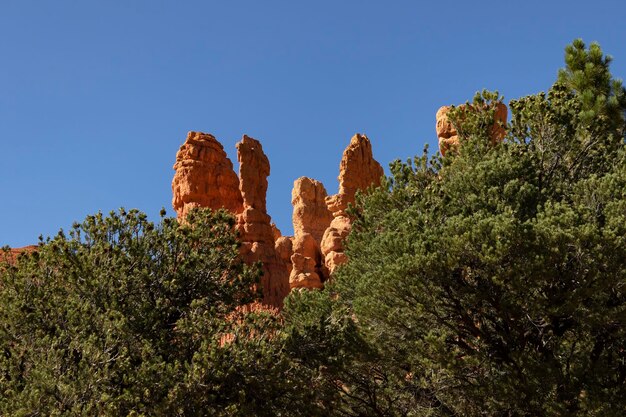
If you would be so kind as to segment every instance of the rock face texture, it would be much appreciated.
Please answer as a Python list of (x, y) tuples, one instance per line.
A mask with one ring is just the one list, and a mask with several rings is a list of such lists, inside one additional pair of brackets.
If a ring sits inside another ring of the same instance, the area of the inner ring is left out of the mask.
[(237, 144), (238, 160), (240, 165), (239, 174), (239, 187), (243, 200), (243, 211), (238, 215), (237, 225), (242, 243), (241, 251), (244, 261), (250, 263), (261, 261), (263, 265), (263, 275), (260, 280), (263, 290), (263, 304), (269, 305), (280, 308), (284, 299), (289, 291), (289, 277), (287, 265), (277, 252), (275, 246), (274, 229), (271, 223), (271, 219), (266, 210), (266, 194), (268, 185), (267, 178), (271, 172), (268, 158), (264, 153), (259, 141), (244, 135), (243, 139)]
[(243, 202), (239, 187), (239, 180), (233, 169), (233, 164), (228, 158), (221, 145), (212, 135), (199, 132), (191, 131), (177, 153), (174, 167), (175, 173), (172, 184), (173, 198), (172, 203), (179, 219), (184, 219), (189, 211), (195, 207), (208, 207), (214, 209), (224, 208), (234, 213), (240, 213), (243, 208)]
[(328, 197), (326, 200), (327, 207), (332, 212), (334, 217), (345, 214), (348, 203), (353, 203), (355, 199), (356, 190), (365, 190), (372, 185), (376, 186), (380, 185), (380, 180), (384, 172), (380, 164), (374, 159), (371, 144), (366, 135), (360, 134), (355, 134), (351, 139), (350, 143), (344, 151), (340, 164), (340, 172), (338, 177), (339, 183), (339, 189), (338, 194)]
[(326, 198), (326, 203), (333, 216), (331, 223), (324, 233), (321, 244), (321, 251), (327, 268), (332, 273), (337, 266), (348, 260), (343, 252), (343, 243), (351, 228), (350, 221), (345, 211), (349, 203), (354, 203), (356, 191), (365, 190), (372, 186), (379, 186), (384, 173), (382, 167), (373, 157), (371, 144), (366, 135), (357, 134), (352, 137), (349, 145), (344, 151), (340, 165), (339, 184), (339, 193)]
[(301, 177), (294, 181), (294, 186), (292, 192), (292, 198), (293, 212), (292, 219), (295, 237), (302, 235), (306, 233), (311, 234), (317, 243), (320, 244), (325, 230), (329, 226), (332, 219), (332, 214), (328, 209), (326, 203), (327, 193), (323, 184), (316, 180), (305, 177)]
[(290, 259), (293, 267), (291, 271), (289, 280), (291, 288), (323, 288), (323, 282), (328, 278), (328, 272), (325, 267), (320, 248), (322, 238), (325, 231), (331, 223), (332, 215), (325, 203), (327, 196), (326, 190), (321, 182), (305, 177), (301, 177), (295, 181), (292, 196), (293, 213), (292, 218), (294, 230), (293, 246), (293, 253)]
[(365, 190), (372, 185), (379, 185), (384, 170), (373, 158), (371, 144), (366, 135), (356, 134), (343, 154), (340, 166), (338, 194), (329, 197), (321, 182), (304, 177), (295, 180), (292, 193), (294, 237), (283, 236), (272, 222), (266, 207), (267, 178), (270, 174), (270, 165), (259, 141), (244, 135), (237, 145), (239, 172), (238, 177), (222, 146), (212, 135), (198, 132), (189, 132), (186, 140), (177, 153), (174, 178), (172, 183), (173, 205), (181, 221), (193, 207), (225, 208), (236, 215), (241, 245), (241, 256), (244, 261), (250, 263), (259, 261), (264, 265), (261, 283), (263, 290), (263, 305), (281, 309), (284, 298), (292, 288), (322, 288), (334, 268), (347, 260), (343, 251), (343, 242), (350, 230), (350, 221), (345, 212), (348, 204), (354, 202), (356, 190)]
[[(457, 149), (459, 144), (459, 137), (456, 129), (448, 118), (448, 114), (452, 107), (450, 106), (443, 106), (436, 112), (436, 130), (441, 154), (445, 156), (447, 151), (453, 149)], [(506, 122), (508, 111), (506, 106), (502, 103), (497, 103), (494, 114), (494, 122), (490, 130), (491, 142), (494, 144), (502, 141), (506, 133), (504, 126)], [(476, 107), (465, 105), (460, 105), (459, 108), (471, 111), (477, 111)]]
[(287, 236), (281, 236), (275, 239), (275, 250), (278, 256), (286, 266), (288, 277), (291, 273), (293, 268), (291, 258), (293, 254), (293, 245), (292, 238)]
[(267, 177), (270, 172), (269, 162), (259, 142), (246, 136), (237, 145), (240, 173), (239, 177), (235, 174), (232, 163), (228, 158), (221, 145), (212, 135), (198, 132), (189, 132), (185, 142), (178, 151), (174, 168), (176, 172), (172, 183), (173, 197), (173, 205), (179, 219), (183, 220), (193, 207), (225, 208), (237, 216), (237, 228), (240, 234), (242, 258), (247, 262), (262, 261), (264, 274), (261, 279), (263, 291), (263, 304), (280, 308), (283, 300), (289, 290), (287, 265), (277, 253), (275, 249), (275, 239), (270, 217), (266, 212)]

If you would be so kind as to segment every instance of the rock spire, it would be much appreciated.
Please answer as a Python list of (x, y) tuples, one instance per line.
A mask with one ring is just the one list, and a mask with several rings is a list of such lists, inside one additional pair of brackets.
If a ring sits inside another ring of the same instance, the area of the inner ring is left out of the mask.
[(236, 227), (239, 232), (242, 259), (249, 263), (260, 261), (263, 266), (262, 286), (263, 290), (263, 304), (281, 309), (283, 300), (292, 288), (322, 288), (332, 271), (346, 259), (343, 249), (343, 242), (350, 230), (350, 220), (345, 211), (349, 203), (354, 203), (356, 192), (379, 184), (384, 171), (379, 163), (374, 160), (370, 141), (365, 135), (357, 134), (351, 140), (342, 157), (339, 176), (339, 193), (329, 197), (321, 182), (303, 176), (295, 181), (292, 193), (294, 237), (281, 236), (280, 232), (272, 223), (266, 207), (267, 178), (270, 174), (270, 164), (259, 141), (244, 135), (241, 141), (236, 145), (239, 165), (239, 176), (234, 173), (233, 166), (222, 146), (212, 135), (198, 132), (189, 132), (186, 140), (177, 153), (174, 178), (172, 183), (173, 205), (180, 220), (194, 207), (225, 208), (237, 217)]
[(173, 198), (172, 203), (179, 218), (184, 219), (189, 211), (195, 207), (206, 207), (214, 209), (224, 208), (234, 213), (240, 213), (243, 208), (243, 202), (239, 187), (239, 180), (233, 169), (233, 165), (224, 151), (223, 147), (212, 135), (199, 132), (189, 131), (185, 142), (178, 150), (174, 167), (175, 173), (172, 183)]
[(358, 190), (364, 191), (373, 186), (379, 186), (384, 173), (380, 164), (374, 159), (370, 140), (364, 134), (357, 134), (352, 137), (349, 145), (344, 151), (340, 165), (339, 182), (339, 192), (335, 195), (326, 198), (327, 207), (332, 213), (333, 219), (324, 233), (321, 244), (321, 251), (327, 267), (331, 274), (339, 264), (345, 263), (347, 259), (344, 253), (344, 241), (351, 229), (351, 222), (345, 211), (348, 205), (355, 202), (355, 195)]

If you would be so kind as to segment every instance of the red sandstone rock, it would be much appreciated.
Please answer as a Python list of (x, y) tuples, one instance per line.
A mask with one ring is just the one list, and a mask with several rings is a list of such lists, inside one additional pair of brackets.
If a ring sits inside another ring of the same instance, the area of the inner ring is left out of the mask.
[(269, 162), (259, 142), (246, 136), (237, 145), (240, 174), (239, 179), (233, 169), (233, 165), (226, 155), (221, 144), (211, 135), (197, 132), (189, 132), (186, 142), (178, 151), (174, 168), (176, 172), (172, 183), (173, 195), (173, 205), (180, 220), (184, 218), (192, 207), (224, 208), (237, 215), (237, 226), (242, 244), (241, 253), (244, 261), (250, 263), (262, 261), (264, 274), (261, 280), (263, 291), (263, 304), (280, 308), (283, 300), (289, 290), (287, 264), (275, 251), (275, 239), (270, 217), (266, 212), (267, 177), (270, 172)]
[(292, 266), (291, 257), (293, 254), (293, 247), (292, 238), (285, 236), (279, 236), (275, 241), (275, 250), (278, 256), (286, 266), (288, 275), (290, 275), (293, 268)]
[(238, 153), (239, 169), (239, 186), (245, 207), (256, 209), (262, 212), (266, 212), (266, 196), (268, 185), (267, 177), (270, 175), (270, 166), (268, 158), (264, 153), (260, 142), (254, 139), (244, 135), (241, 141), (236, 145)]
[(345, 253), (341, 252), (333, 251), (327, 254), (324, 260), (327, 267), (329, 271), (333, 271), (340, 265), (346, 263), (348, 259)]
[(352, 137), (350, 144), (344, 151), (340, 165), (339, 184), (339, 193), (326, 198), (327, 207), (332, 212), (334, 219), (324, 233), (321, 245), (321, 251), (327, 268), (332, 273), (336, 267), (347, 260), (343, 252), (343, 242), (350, 230), (350, 220), (346, 215), (345, 210), (350, 203), (354, 203), (356, 191), (360, 190), (365, 191), (371, 186), (379, 186), (384, 172), (381, 166), (373, 157), (371, 143), (365, 135), (357, 134)]
[(292, 269), (291, 258), (293, 254), (292, 241), (292, 237), (286, 236), (282, 236), (281, 232), (274, 223), (271, 223), (275, 245), (275, 250), (278, 256), (287, 267), (288, 274), (290, 274)]
[(494, 144), (502, 141), (506, 134), (506, 126), (508, 113), (508, 109), (504, 103), (498, 103), (495, 110), (494, 115), (494, 123), (491, 129), (492, 144)]
[(274, 239), (275, 241), (282, 236), (281, 232), (278, 228), (275, 223), (272, 222), (271, 225), (272, 230)]
[(343, 242), (351, 230), (351, 226), (349, 218), (344, 216), (340, 216), (335, 218), (334, 218), (324, 235), (321, 244), (321, 249), (323, 253), (343, 251)]
[(323, 288), (322, 277), (320, 276), (322, 263), (321, 254), (318, 243), (310, 233), (303, 233), (293, 240), (293, 253), (291, 260), (293, 267), (289, 278), (290, 288)]
[(294, 228), (293, 251), (291, 262), (293, 266), (289, 279), (291, 288), (322, 288), (328, 274), (323, 261), (320, 246), (323, 235), (332, 220), (332, 214), (327, 208), (325, 201), (327, 196), (325, 188), (321, 182), (305, 177), (295, 180), (292, 192), (293, 213), (292, 218)]
[(261, 279), (261, 285), (263, 289), (263, 303), (269, 305), (280, 308), (284, 299), (289, 291), (289, 282), (288, 267), (275, 248), (274, 231), (271, 224), (271, 218), (266, 212), (266, 194), (268, 185), (267, 178), (270, 173), (270, 167), (268, 159), (264, 153), (261, 144), (256, 140), (244, 135), (243, 139), (237, 144), (239, 166), (239, 186), (243, 200), (243, 211), (238, 215), (237, 226), (242, 244), (242, 256), (245, 262), (252, 263), (260, 260), (263, 265), (263, 275)]
[(329, 226), (332, 219), (332, 214), (328, 209), (325, 202), (327, 195), (325, 188), (321, 182), (305, 177), (300, 177), (294, 183), (292, 194), (293, 213), (292, 218), (295, 238), (306, 233), (311, 234), (319, 246), (326, 228)]
[(264, 274), (261, 283), (263, 290), (263, 305), (279, 308), (291, 288), (321, 288), (330, 271), (347, 259), (343, 251), (343, 242), (350, 230), (350, 222), (344, 211), (348, 204), (354, 202), (356, 190), (366, 190), (370, 185), (379, 185), (383, 172), (382, 167), (373, 159), (371, 145), (366, 136), (358, 134), (353, 137), (342, 158), (339, 179), (339, 194), (328, 198), (322, 183), (304, 177), (296, 180), (292, 194), (294, 231), (294, 238), (283, 237), (266, 212), (266, 195), (270, 170), (269, 162), (259, 142), (245, 135), (237, 145), (238, 159), (240, 165), (239, 178), (234, 174), (232, 164), (219, 143), (212, 135), (190, 132), (185, 143), (178, 152), (173, 183), (173, 204), (180, 219), (184, 219), (191, 207), (225, 208), (237, 215), (237, 229), (240, 235), (242, 259), (248, 263), (262, 261)]
[(224, 208), (234, 213), (241, 213), (243, 200), (239, 188), (239, 181), (233, 169), (233, 164), (228, 158), (221, 145), (212, 135), (193, 131), (188, 133), (185, 143), (181, 146), (177, 154), (174, 168), (176, 172), (172, 182), (173, 199), (172, 204), (177, 213), (179, 219), (184, 219), (192, 207), (208, 207), (214, 209)]
[[(448, 114), (452, 107), (448, 106), (443, 106), (436, 112), (436, 130), (438, 138), (440, 151), (443, 157), (449, 149), (457, 149), (459, 144), (459, 138), (457, 130), (448, 118)], [(504, 126), (505, 126), (508, 113), (506, 105), (502, 103), (497, 103), (494, 113), (494, 122), (490, 130), (492, 144), (502, 141), (506, 133)], [(460, 105), (459, 108), (464, 109), (469, 109), (476, 112), (475, 106)]]
[(345, 216), (340, 216), (333, 219), (330, 226), (325, 232), (321, 246), (321, 251), (324, 257), (324, 262), (329, 271), (332, 273), (338, 265), (346, 261), (348, 259), (343, 254), (344, 246), (344, 242), (351, 229), (351, 224), (349, 218)]
[(450, 106), (443, 106), (436, 112), (436, 129), (440, 151), (443, 156), (448, 149), (458, 144), (458, 133), (452, 122), (448, 119), (447, 114), (451, 108)]
[(357, 190), (365, 190), (372, 185), (376, 186), (380, 185), (380, 180), (384, 173), (380, 164), (374, 159), (370, 142), (366, 135), (357, 134), (352, 137), (349, 145), (344, 151), (340, 165), (339, 184), (339, 190), (338, 194), (328, 197), (326, 201), (328, 207), (335, 217), (345, 214), (344, 211), (348, 204), (355, 202), (355, 194)]

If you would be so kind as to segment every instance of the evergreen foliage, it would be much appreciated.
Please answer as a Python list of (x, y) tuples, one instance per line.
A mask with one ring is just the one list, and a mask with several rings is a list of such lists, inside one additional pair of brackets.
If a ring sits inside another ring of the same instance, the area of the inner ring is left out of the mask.
[[(354, 223), (348, 242), (348, 263), (339, 269), (324, 292), (303, 301), (294, 296), (287, 305), (286, 318), (303, 338), (312, 338), (330, 353), (324, 366), (337, 371), (327, 377), (337, 388), (337, 415), (365, 416), (553, 416), (573, 415), (622, 416), (626, 407), (626, 158), (624, 143), (624, 88), (609, 74), (609, 60), (595, 43), (587, 50), (581, 40), (566, 49), (566, 66), (550, 91), (510, 102), (512, 117), (505, 142), (492, 147), (488, 141), (494, 106), (501, 99), (497, 93), (483, 92), (472, 103), (480, 112), (454, 110), (450, 116), (462, 138), (459, 152), (444, 159), (424, 155), (406, 163), (393, 162), (390, 176), (382, 187), (362, 196), (353, 211)], [(326, 332), (344, 337), (343, 346), (321, 345), (331, 339)], [(332, 367), (334, 361), (348, 364), (349, 369)], [(351, 370), (361, 372), (360, 380), (346, 373)], [(312, 368), (320, 365), (303, 362)]]
[(428, 151), (405, 163), (396, 160), (382, 186), (359, 195), (350, 211), (354, 223), (346, 245), (349, 262), (338, 269), (323, 291), (291, 291), (282, 314), (254, 307), (260, 268), (241, 263), (233, 218), (222, 211), (195, 210), (183, 225), (166, 217), (156, 226), (137, 210), (91, 216), (69, 232), (41, 242), (36, 252), (0, 264), (0, 415), (205, 416), (623, 416), (626, 404), (626, 90), (609, 72), (610, 57), (604, 56), (599, 46), (578, 40), (566, 48), (566, 65), (549, 91), (510, 101), (511, 118), (503, 144), (491, 144), (494, 110), (503, 98), (496, 92), (483, 91), (468, 105), (448, 113), (460, 136), (459, 152), (429, 157)]
[(97, 214), (74, 226), (68, 236), (62, 233), (40, 245), (35, 253), (20, 257), (15, 265), (3, 264), (0, 270), (0, 414), (8, 416), (65, 415), (151, 416), (156, 415), (273, 416), (297, 401), (292, 395), (297, 384), (290, 377), (289, 363), (274, 338), (279, 324), (275, 315), (261, 312), (246, 315), (240, 307), (256, 300), (259, 296), (253, 288), (259, 277), (259, 268), (245, 266), (239, 259), (238, 243), (233, 233), (234, 219), (224, 212), (197, 211), (189, 215), (187, 224), (181, 225), (174, 219), (164, 218), (157, 227), (138, 211), (121, 211), (107, 217)]

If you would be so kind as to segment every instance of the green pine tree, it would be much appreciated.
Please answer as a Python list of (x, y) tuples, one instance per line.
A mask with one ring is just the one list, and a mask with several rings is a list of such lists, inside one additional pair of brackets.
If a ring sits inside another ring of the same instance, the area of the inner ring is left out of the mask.
[(74, 226), (68, 237), (63, 233), (40, 244), (33, 254), (20, 257), (15, 264), (0, 263), (0, 412), (4, 416), (155, 416), (251, 416), (299, 415), (308, 392), (300, 390), (300, 376), (284, 353), (278, 317), (262, 310), (250, 313), (240, 307), (258, 299), (258, 293), (252, 289), (259, 276), (258, 266), (248, 267), (241, 262), (232, 216), (222, 212), (195, 211), (182, 226), (173, 218), (165, 218), (157, 225), (147, 221), (145, 214), (121, 210), (106, 217), (99, 213)]
[[(354, 223), (347, 247), (349, 262), (337, 271), (331, 284), (314, 298), (293, 297), (287, 304), (287, 320), (296, 335), (346, 366), (323, 362), (328, 387), (335, 387), (337, 415), (364, 416), (561, 416), (565, 415), (622, 416), (626, 407), (626, 164), (623, 89), (609, 73), (608, 60), (594, 43), (588, 51), (579, 40), (567, 49), (566, 67), (548, 92), (510, 102), (512, 117), (504, 143), (489, 146), (490, 106), (501, 98), (495, 93), (478, 94), (473, 103), (486, 111), (451, 114), (454, 122), (462, 124), (460, 152), (444, 159), (423, 155), (412, 162), (391, 164), (392, 175), (382, 187), (361, 197), (353, 212)], [(350, 342), (324, 345), (325, 340), (359, 340), (360, 346)], [(302, 336), (308, 327), (316, 330)], [(304, 362), (310, 368), (322, 365)]]

